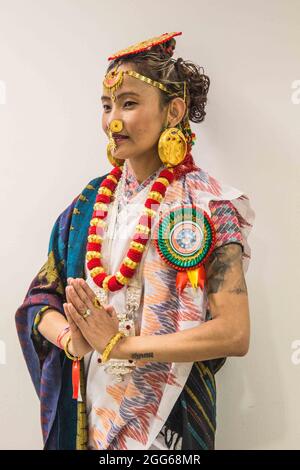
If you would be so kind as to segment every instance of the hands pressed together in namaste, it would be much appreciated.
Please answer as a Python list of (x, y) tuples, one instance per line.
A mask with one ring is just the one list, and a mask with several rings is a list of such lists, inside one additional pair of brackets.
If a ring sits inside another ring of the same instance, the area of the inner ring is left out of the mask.
[[(68, 278), (68, 285), (66, 288), (66, 295), (67, 303), (62, 304), (70, 327), (71, 339), (69, 349), (72, 354), (76, 356), (82, 356), (93, 350), (98, 351), (101, 355), (108, 342), (119, 330), (119, 321), (115, 309), (110, 305), (106, 305), (99, 307), (94, 305), (95, 294), (84, 279), (80, 278)], [(90, 315), (83, 317), (88, 308), (90, 311)]]

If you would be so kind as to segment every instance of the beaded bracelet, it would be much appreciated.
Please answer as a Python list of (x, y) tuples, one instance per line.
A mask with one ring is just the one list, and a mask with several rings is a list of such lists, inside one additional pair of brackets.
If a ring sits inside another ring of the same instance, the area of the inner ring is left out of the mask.
[(126, 335), (122, 332), (118, 332), (110, 339), (103, 352), (101, 358), (102, 363), (103, 363), (107, 362), (109, 355), (111, 352), (113, 348), (120, 339)]
[(68, 350), (68, 346), (72, 338), (71, 336), (67, 339), (64, 349), (65, 353), (68, 358), (73, 361), (79, 361), (82, 359), (82, 355), (81, 357), (77, 356), (73, 356)]

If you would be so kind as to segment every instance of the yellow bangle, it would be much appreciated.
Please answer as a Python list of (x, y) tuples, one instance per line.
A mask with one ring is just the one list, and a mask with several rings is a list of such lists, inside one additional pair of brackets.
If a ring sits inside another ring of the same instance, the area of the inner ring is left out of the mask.
[(103, 352), (101, 358), (102, 363), (107, 362), (109, 355), (111, 352), (113, 348), (120, 339), (126, 335), (122, 332), (118, 332), (110, 339)]
[(33, 332), (36, 337), (38, 337), (42, 336), (38, 329), (39, 324), (42, 318), (42, 314), (47, 310), (51, 308), (49, 305), (45, 305), (47, 306), (42, 307), (37, 313), (34, 320), (33, 327)]
[(70, 360), (74, 361), (78, 361), (82, 359), (82, 357), (77, 356), (73, 356), (68, 350), (68, 346), (70, 341), (72, 340), (71, 335), (70, 335), (65, 344), (64, 350), (66, 355)]

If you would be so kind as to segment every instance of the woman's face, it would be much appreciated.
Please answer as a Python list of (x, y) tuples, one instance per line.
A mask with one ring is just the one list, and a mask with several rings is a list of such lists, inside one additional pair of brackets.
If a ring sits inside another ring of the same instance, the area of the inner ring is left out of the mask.
[[(167, 113), (167, 107), (161, 111), (159, 103), (159, 95), (160, 91), (155, 87), (131, 76), (124, 74), (122, 85), (115, 92), (116, 100), (112, 101), (110, 95), (104, 87), (103, 89), (102, 104), (103, 108), (102, 121), (102, 127), (108, 137), (108, 127), (112, 120), (117, 119), (123, 121), (123, 129), (119, 132), (130, 138), (115, 142), (117, 147), (113, 156), (120, 159), (152, 158), (158, 156), (157, 147), (158, 141), (163, 127), (166, 123)], [(119, 65), (119, 70), (134, 70), (134, 65), (129, 63)]]

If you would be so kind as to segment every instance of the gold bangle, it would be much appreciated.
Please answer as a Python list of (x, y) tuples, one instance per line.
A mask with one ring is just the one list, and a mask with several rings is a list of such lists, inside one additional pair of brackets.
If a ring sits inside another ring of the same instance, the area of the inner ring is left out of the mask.
[(66, 355), (70, 360), (74, 361), (78, 361), (82, 359), (82, 355), (81, 357), (77, 356), (73, 356), (68, 350), (68, 345), (72, 338), (71, 335), (70, 335), (65, 344), (64, 349)]
[(103, 352), (101, 356), (101, 360), (103, 364), (104, 363), (107, 362), (109, 355), (111, 352), (113, 348), (120, 339), (126, 335), (122, 332), (118, 332), (110, 339)]

